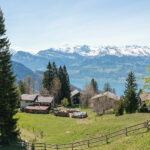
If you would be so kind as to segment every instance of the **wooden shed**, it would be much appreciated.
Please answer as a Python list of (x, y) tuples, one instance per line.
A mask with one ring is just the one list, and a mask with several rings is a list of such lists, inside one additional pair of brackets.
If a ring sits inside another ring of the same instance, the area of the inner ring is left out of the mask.
[(113, 93), (109, 92), (106, 92), (99, 94), (91, 98), (91, 100), (90, 100), (92, 104), (93, 111), (96, 112), (104, 113), (105, 111), (110, 109), (115, 108), (116, 105), (120, 99), (120, 96), (117, 95)]
[(73, 90), (71, 93), (71, 101), (72, 105), (78, 105), (80, 102), (80, 91), (76, 90)]

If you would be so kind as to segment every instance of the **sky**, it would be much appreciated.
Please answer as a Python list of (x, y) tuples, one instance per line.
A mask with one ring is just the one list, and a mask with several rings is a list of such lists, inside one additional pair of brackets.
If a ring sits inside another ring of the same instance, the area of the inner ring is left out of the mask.
[(87, 44), (86, 45), (94, 46), (117, 45), (115, 46), (133, 45), (150, 46), (150, 0), (0, 0), (0, 6), (4, 14), (6, 27), (7, 31), (7, 35), (10, 40), (11, 44), (11, 48), (18, 50), (22, 50), (31, 52), (35, 52), (39, 50), (47, 49), (53, 47), (57, 48), (69, 44), (70, 46)]

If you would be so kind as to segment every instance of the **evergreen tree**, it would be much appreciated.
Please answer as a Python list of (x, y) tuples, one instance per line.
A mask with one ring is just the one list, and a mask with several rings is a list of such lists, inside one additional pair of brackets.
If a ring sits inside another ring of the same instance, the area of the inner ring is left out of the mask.
[(53, 76), (54, 78), (58, 77), (58, 72), (57, 67), (55, 63), (56, 62), (53, 62), (52, 67)]
[(71, 105), (70, 92), (70, 83), (69, 76), (67, 72), (66, 66), (63, 67), (63, 69), (60, 65), (59, 69), (58, 74), (61, 84), (61, 92), (60, 96), (61, 100), (65, 98), (67, 98), (69, 103), (69, 105)]
[(63, 70), (61, 66), (60, 65), (58, 72), (58, 76), (61, 83), (61, 89), (60, 96), (59, 103), (61, 103), (61, 101), (64, 97), (64, 88), (63, 90), (64, 85), (64, 81)]
[(2, 144), (7, 144), (10, 142), (8, 141), (16, 140), (19, 133), (19, 132), (17, 129), (17, 119), (14, 118), (14, 116), (17, 112), (18, 99), (18, 94), (17, 89), (14, 83), (15, 81), (15, 77), (13, 74), (13, 70), (11, 62), (11, 55), (9, 51), (9, 46), (10, 46), (8, 38), (5, 36), (6, 32), (4, 22), (3, 14), (1, 8), (0, 10), (0, 142), (2, 142)]
[(54, 78), (53, 73), (52, 67), (50, 61), (49, 61), (47, 66), (47, 70), (44, 72), (43, 83), (43, 87), (45, 88), (50, 92), (52, 82), (53, 78)]
[(132, 71), (128, 74), (128, 78), (126, 79), (125, 90), (125, 95), (127, 91), (128, 92), (129, 89), (133, 89), (135, 92), (137, 89), (137, 85), (135, 76), (133, 72)]
[(134, 113), (138, 108), (138, 100), (136, 92), (137, 88), (137, 85), (135, 77), (133, 72), (131, 72), (128, 74), (128, 78), (126, 80), (125, 89), (126, 87), (125, 91), (124, 102), (124, 106), (127, 113)]
[(112, 92), (112, 90), (110, 84), (108, 82), (104, 84), (103, 92), (104, 91), (105, 92), (110, 91), (108, 92)]
[(115, 108), (115, 116), (118, 116), (123, 115), (124, 109), (124, 104), (122, 98), (118, 103)]
[(70, 87), (70, 81), (68, 73), (65, 65), (64, 64), (63, 71), (63, 82), (64, 80), (63, 84), (63, 88), (62, 86), (63, 90), (63, 97), (68, 99), (69, 105), (71, 105), (70, 92), (71, 94)]
[(21, 93), (22, 94), (26, 94), (27, 92), (27, 88), (26, 83), (25, 83), (21, 80), (18, 81), (18, 86)]
[(138, 108), (138, 101), (136, 93), (134, 90), (135, 89), (130, 88), (132, 89), (129, 89), (126, 93), (124, 101), (124, 106), (127, 113), (135, 113)]
[(93, 90), (97, 95), (98, 91), (98, 85), (96, 81), (95, 81), (92, 77), (91, 82), (90, 84)]

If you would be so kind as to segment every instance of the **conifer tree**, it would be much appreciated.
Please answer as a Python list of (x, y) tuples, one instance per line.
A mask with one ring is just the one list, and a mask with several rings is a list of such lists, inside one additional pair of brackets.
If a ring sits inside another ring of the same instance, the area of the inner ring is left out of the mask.
[(126, 80), (125, 89), (126, 87), (125, 91), (124, 102), (124, 106), (127, 113), (134, 113), (138, 108), (138, 100), (136, 91), (137, 89), (137, 85), (135, 76), (133, 72), (131, 72), (128, 74), (128, 78)]
[(109, 83), (108, 82), (104, 84), (103, 92), (104, 91), (105, 92), (110, 91), (108, 92), (112, 92), (112, 89)]
[(26, 83), (25, 83), (21, 80), (18, 81), (18, 86), (21, 93), (22, 94), (26, 94), (27, 92), (27, 90)]
[(132, 71), (128, 74), (128, 78), (126, 79), (125, 88), (125, 95), (126, 93), (129, 89), (133, 89), (135, 92), (137, 89), (137, 85), (135, 76), (133, 72)]
[(63, 69), (64, 83), (64, 97), (68, 99), (69, 105), (71, 105), (70, 92), (70, 81), (68, 73), (65, 65), (64, 65)]
[(58, 72), (57, 67), (54, 61), (52, 65), (53, 76), (54, 78), (58, 77)]
[(64, 85), (64, 81), (63, 70), (61, 66), (60, 65), (58, 72), (58, 76), (61, 83), (61, 89), (60, 96), (59, 103), (61, 103), (61, 101), (64, 97), (64, 90), (63, 89)]
[(90, 84), (93, 90), (97, 95), (98, 91), (98, 85), (96, 81), (95, 81), (92, 77), (91, 82)]
[(50, 92), (52, 81), (54, 77), (53, 74), (52, 66), (49, 60), (47, 67), (47, 69), (44, 73), (43, 82), (43, 87), (45, 88)]
[(19, 133), (19, 132), (17, 129), (17, 119), (14, 118), (14, 116), (17, 112), (18, 99), (18, 94), (17, 89), (14, 83), (15, 81), (15, 77), (13, 74), (13, 70), (11, 62), (11, 55), (9, 51), (9, 46), (10, 46), (8, 38), (5, 36), (6, 32), (2, 10), (0, 8), (0, 142), (2, 142), (2, 144), (7, 144), (10, 142), (8, 141), (16, 140)]

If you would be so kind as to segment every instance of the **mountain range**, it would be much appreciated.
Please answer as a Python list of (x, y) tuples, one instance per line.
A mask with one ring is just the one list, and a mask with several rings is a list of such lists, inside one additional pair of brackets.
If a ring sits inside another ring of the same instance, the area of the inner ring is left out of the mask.
[[(30, 53), (28, 52), (11, 50), (13, 54), (12, 60), (18, 63), (22, 64), (32, 72), (34, 77), (38, 76), (37, 71), (43, 71), (45, 70), (49, 60), (52, 62), (55, 61), (57, 66), (66, 65), (70, 76), (71, 83), (77, 87), (82, 88), (85, 83), (89, 82), (92, 77), (96, 79), (101, 90), (102, 90), (103, 86), (105, 82), (109, 82), (114, 89), (115, 87), (117, 94), (122, 95), (124, 90), (125, 79), (130, 71), (136, 72), (135, 73), (139, 87), (142, 87), (143, 82), (142, 77), (149, 76), (149, 72), (147, 71), (146, 66), (150, 64), (150, 48), (146, 46), (136, 46), (138, 45), (120, 47), (114, 46), (92, 47), (85, 45), (81, 45), (83, 46), (66, 47), (55, 49), (57, 48), (51, 48), (46, 50), (42, 50), (35, 54)], [(20, 79), (24, 76), (20, 74), (19, 79)], [(21, 67), (18, 71), (22, 72)], [(16, 67), (14, 64), (14, 70)]]

